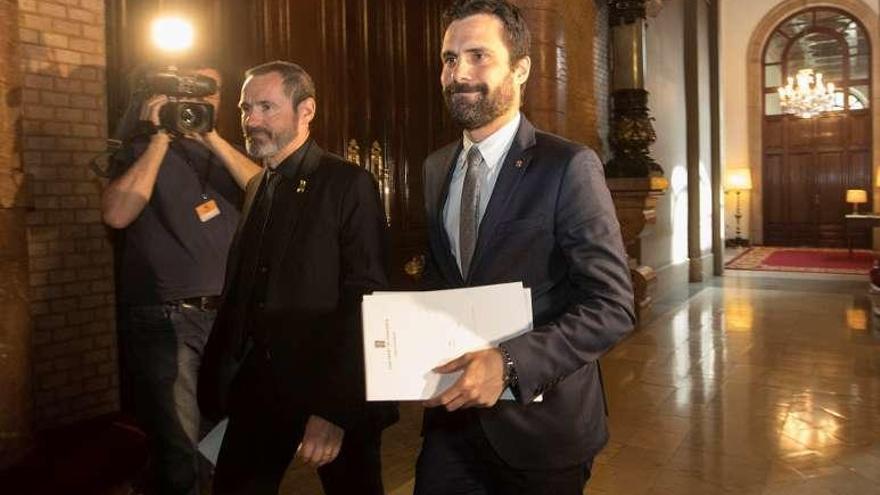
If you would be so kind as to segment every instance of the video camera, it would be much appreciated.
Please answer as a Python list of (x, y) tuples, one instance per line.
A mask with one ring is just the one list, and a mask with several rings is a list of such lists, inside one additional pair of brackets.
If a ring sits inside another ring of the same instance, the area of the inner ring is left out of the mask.
[(213, 130), (215, 108), (210, 103), (188, 101), (184, 98), (197, 98), (211, 95), (217, 92), (217, 81), (207, 76), (199, 74), (179, 74), (176, 70), (170, 69), (148, 74), (144, 77), (142, 91), (147, 94), (154, 95), (168, 95), (172, 100), (165, 104), (160, 111), (160, 124), (167, 129), (180, 133), (204, 133)]

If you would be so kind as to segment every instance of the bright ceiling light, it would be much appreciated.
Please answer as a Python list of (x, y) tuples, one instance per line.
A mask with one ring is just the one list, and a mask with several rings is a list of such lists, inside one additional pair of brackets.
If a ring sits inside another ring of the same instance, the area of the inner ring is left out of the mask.
[(152, 24), (151, 31), (151, 36), (154, 44), (160, 49), (167, 52), (181, 52), (191, 48), (194, 40), (194, 28), (190, 22), (180, 17), (164, 17), (155, 20)]

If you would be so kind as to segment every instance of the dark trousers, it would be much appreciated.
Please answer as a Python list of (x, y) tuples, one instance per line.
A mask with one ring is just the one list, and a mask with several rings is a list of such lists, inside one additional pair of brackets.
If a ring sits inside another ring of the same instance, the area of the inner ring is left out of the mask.
[(425, 430), (422, 449), (417, 462), (414, 495), (581, 495), (589, 478), (592, 461), (562, 469), (550, 470), (527, 470), (511, 468), (497, 454), (487, 439), (477, 416), (472, 410), (455, 413), (457, 419), (441, 425), (433, 425)]
[(197, 451), (197, 442), (209, 425), (203, 423), (199, 411), (196, 398), (197, 377), (203, 349), (210, 333), (216, 313), (191, 307), (168, 304), (161, 305), (121, 307), (119, 336), (128, 383), (132, 386), (136, 416), (149, 437), (151, 458), (150, 479), (146, 488), (150, 492), (165, 495), (194, 495), (199, 493), (200, 482), (207, 479), (209, 471)]
[[(263, 350), (254, 346), (250, 351), (233, 384), (230, 399), (230, 418), (218, 458), (213, 483), (213, 495), (275, 495), (302, 439), (307, 416), (280, 406), (275, 393), (274, 380)], [(334, 461), (317, 469), (326, 495), (383, 495), (384, 491), (381, 475), (381, 430), (356, 429), (345, 432), (340, 453)]]

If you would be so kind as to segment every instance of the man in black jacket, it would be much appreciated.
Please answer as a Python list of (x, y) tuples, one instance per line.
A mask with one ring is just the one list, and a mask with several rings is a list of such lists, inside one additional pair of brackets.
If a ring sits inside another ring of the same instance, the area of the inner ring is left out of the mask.
[[(470, 494), (479, 495), (533, 494), (580, 495), (589, 476), (592, 460), (607, 441), (604, 399), (597, 359), (632, 329), (634, 322), (632, 290), (620, 230), (600, 162), (591, 149), (536, 129), (519, 111), (530, 68), (528, 28), (517, 8), (503, 0), (461, 0), (447, 11), (448, 27), (443, 41), (441, 82), (451, 116), (464, 128), (463, 138), (433, 153), (424, 164), (424, 183), (430, 254), (426, 277), (430, 288), (441, 289), (520, 281), (531, 290), (534, 328), (491, 349), (468, 353), (438, 369), (442, 373), (463, 372), (456, 383), (426, 403), (423, 449), (418, 460), (415, 494), (420, 495)], [(516, 400), (498, 400), (504, 388), (510, 388)]]
[[(217, 464), (214, 482), (215, 494), (274, 494), (295, 453), (317, 469), (327, 494), (383, 494), (380, 464), (380, 431), (397, 418), (391, 405), (366, 405), (360, 311), (362, 295), (387, 286), (386, 240), (384, 217), (375, 182), (369, 172), (320, 149), (309, 137), (309, 125), (316, 112), (314, 85), (309, 75), (298, 65), (278, 60), (248, 70), (242, 92), (240, 106), (248, 154), (263, 161), (266, 169), (248, 184), (243, 217), (231, 249), (223, 300), (207, 349), (199, 384), (199, 399), (205, 413), (216, 417), (227, 413), (230, 419)], [(229, 387), (226, 378), (237, 359), (243, 360)]]

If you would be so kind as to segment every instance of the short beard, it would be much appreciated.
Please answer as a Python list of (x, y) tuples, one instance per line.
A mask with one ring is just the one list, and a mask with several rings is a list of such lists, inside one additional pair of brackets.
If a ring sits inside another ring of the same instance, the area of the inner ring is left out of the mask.
[[(444, 99), (454, 122), (467, 130), (478, 129), (490, 123), (508, 111), (513, 104), (514, 94), (512, 73), (498, 86), (495, 91), (491, 92), (486, 84), (476, 84), (470, 85), (453, 82), (443, 89)], [(456, 99), (454, 94), (463, 92), (478, 92), (479, 96), (475, 102), (467, 102), (462, 99)]]
[[(247, 154), (254, 158), (261, 159), (271, 157), (276, 154), (296, 138), (297, 134), (295, 130), (283, 134), (275, 135), (262, 128), (250, 128), (245, 130), (245, 143)], [(270, 138), (265, 142), (258, 142), (249, 137), (255, 132), (260, 132)]]

